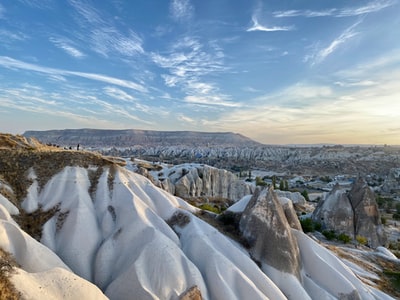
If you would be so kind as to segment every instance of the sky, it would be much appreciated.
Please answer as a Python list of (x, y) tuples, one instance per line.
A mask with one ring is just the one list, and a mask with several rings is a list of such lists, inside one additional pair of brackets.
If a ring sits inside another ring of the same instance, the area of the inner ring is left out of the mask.
[(400, 144), (400, 0), (350, 1), (292, 0), (145, 0), (0, 0), (0, 132), (21, 134), (27, 130), (39, 130), (77, 128), (170, 130), (179, 130), (239, 133), (265, 144), (306, 144), (325, 143), (348, 144)]

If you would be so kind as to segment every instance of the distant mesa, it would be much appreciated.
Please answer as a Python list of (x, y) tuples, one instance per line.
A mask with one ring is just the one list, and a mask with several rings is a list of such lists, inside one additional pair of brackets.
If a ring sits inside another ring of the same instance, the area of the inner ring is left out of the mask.
[(63, 145), (76, 145), (79, 143), (88, 147), (129, 147), (137, 145), (156, 146), (163, 146), (184, 145), (193, 147), (200, 146), (256, 146), (263, 145), (240, 134), (229, 132), (208, 132), (186, 131), (160, 131), (131, 129), (121, 130), (93, 129), (66, 129), (64, 130), (32, 131), (26, 131), (23, 136), (36, 138), (43, 143), (53, 143)]

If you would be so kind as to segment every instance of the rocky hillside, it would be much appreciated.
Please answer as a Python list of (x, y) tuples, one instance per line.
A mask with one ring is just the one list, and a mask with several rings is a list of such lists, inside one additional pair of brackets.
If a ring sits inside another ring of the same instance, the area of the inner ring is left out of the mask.
[(166, 146), (144, 147), (139, 145), (128, 148), (113, 148), (103, 152), (114, 155), (139, 157), (149, 160), (170, 162), (174, 164), (189, 162), (205, 163), (219, 168), (248, 170), (252, 168), (306, 175), (334, 175), (343, 174), (366, 175), (375, 173), (381, 176), (387, 176), (391, 168), (400, 168), (400, 147), (385, 147), (375, 146), (371, 147), (349, 146), (329, 146), (321, 147), (317, 146), (301, 147), (275, 146), (265, 146), (225, 147), (221, 146), (207, 147)]
[(338, 185), (319, 202), (312, 216), (314, 221), (322, 223), (323, 229), (332, 230), (338, 233), (344, 233), (352, 237), (362, 237), (367, 239), (370, 246), (375, 248), (386, 244), (387, 240), (386, 236), (384, 232), (380, 214), (375, 198), (375, 194), (365, 181), (359, 178), (353, 185), (349, 192), (339, 187)]
[[(382, 286), (369, 280), (362, 281), (354, 272), (361, 267), (346, 267), (343, 261), (303, 232), (295, 220), (295, 213), (287, 195), (282, 199), (271, 189), (258, 190), (241, 209), (235, 211), (237, 217), (219, 216), (202, 211), (152, 184), (149, 180), (99, 155), (73, 150), (57, 150), (35, 147), (19, 148), (8, 146), (0, 150), (0, 261), (9, 264), (8, 268), (0, 268), (0, 275), (14, 298), (44, 299), (132, 299), (132, 295), (137, 299), (375, 299), (394, 299), (378, 289)], [(393, 259), (369, 249), (369, 257), (394, 264)], [(363, 275), (380, 283), (383, 270)], [(239, 229), (227, 236), (228, 229), (234, 226)]]
[(254, 188), (252, 184), (247, 184), (233, 173), (226, 170), (217, 168), (202, 164), (185, 164), (172, 166), (163, 164), (152, 164), (141, 162), (135, 164), (134, 162), (131, 167), (137, 172), (152, 180), (155, 185), (167, 191), (173, 195), (180, 197), (186, 200), (192, 200), (194, 201), (203, 199), (206, 203), (215, 200), (222, 202), (231, 203), (235, 202), (247, 195), (252, 194)]
[(254, 146), (260, 144), (242, 135), (229, 132), (205, 132), (183, 131), (163, 131), (141, 130), (130, 129), (126, 130), (109, 130), (87, 129), (67, 129), (65, 130), (33, 131), (28, 131), (24, 133), (24, 137), (34, 137), (43, 143), (47, 143), (56, 144), (64, 146), (75, 146), (79, 144), (89, 147), (105, 148), (114, 147), (131, 147), (138, 145), (145, 147), (181, 145), (185, 145), (190, 147), (203, 146), (217, 146), (221, 147), (228, 146)]

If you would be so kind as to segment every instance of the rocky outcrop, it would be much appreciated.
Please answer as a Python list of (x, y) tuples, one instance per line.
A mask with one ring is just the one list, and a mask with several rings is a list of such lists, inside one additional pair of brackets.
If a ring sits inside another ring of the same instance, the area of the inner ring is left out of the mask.
[(238, 179), (236, 175), (224, 169), (218, 169), (210, 166), (197, 164), (186, 164), (176, 166), (166, 171), (158, 173), (162, 175), (155, 178), (155, 182), (158, 182), (158, 185), (172, 194), (185, 199), (202, 197), (221, 198), (236, 201), (253, 192), (253, 187)]
[(295, 210), (294, 206), (292, 202), (293, 201), (288, 198), (284, 197), (280, 197), (278, 196), (279, 201), (283, 209), (286, 218), (288, 222), (290, 227), (298, 230), (302, 230), (301, 224)]
[(374, 193), (364, 180), (360, 178), (355, 183), (349, 193), (342, 189), (337, 184), (333, 189), (322, 201), (320, 201), (312, 216), (313, 220), (322, 224), (323, 228), (336, 231), (338, 233), (344, 233), (352, 237), (362, 236), (367, 238), (371, 247), (375, 248), (386, 243), (386, 237), (382, 227), (380, 215)]
[(280, 202), (272, 188), (260, 190), (258, 188), (244, 211), (240, 221), (240, 230), (250, 246), (250, 252), (254, 259), (264, 264), (270, 265), (277, 270), (292, 274), (300, 279), (300, 257), (299, 250), (296, 239), (293, 235), (284, 211)]
[(312, 219), (316, 222), (322, 223), (323, 229), (331, 229), (340, 232), (346, 233), (353, 237), (354, 233), (354, 219), (353, 210), (350, 201), (346, 192), (343, 188), (342, 190), (339, 185), (336, 185), (318, 204), (316, 208), (313, 213)]
[(186, 291), (181, 295), (180, 294), (179, 300), (202, 300), (201, 292), (197, 286), (194, 286), (192, 287)]
[(293, 192), (287, 191), (275, 190), (275, 194), (276, 193), (278, 197), (284, 197), (290, 199), (294, 205), (297, 205), (302, 206), (306, 205), (306, 200), (303, 195), (302, 196), (300, 192)]
[(379, 246), (385, 245), (387, 240), (384, 232), (378, 207), (375, 199), (375, 195), (371, 188), (366, 183), (363, 179), (359, 179), (353, 186), (349, 193), (349, 197), (354, 213), (354, 236), (358, 235), (367, 237), (371, 246), (375, 248)]

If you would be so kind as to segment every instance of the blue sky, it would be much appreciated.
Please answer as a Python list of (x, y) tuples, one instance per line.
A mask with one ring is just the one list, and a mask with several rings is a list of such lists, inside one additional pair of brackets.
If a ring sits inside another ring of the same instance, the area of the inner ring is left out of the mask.
[(264, 143), (273, 144), (308, 143), (373, 144), (400, 144), (400, 0), (347, 1), (173, 0), (110, 0), (106, 1), (72, 0), (0, 0), (0, 132), (22, 133), (26, 130), (77, 128), (93, 128), (214, 131), (230, 131), (240, 133)]

